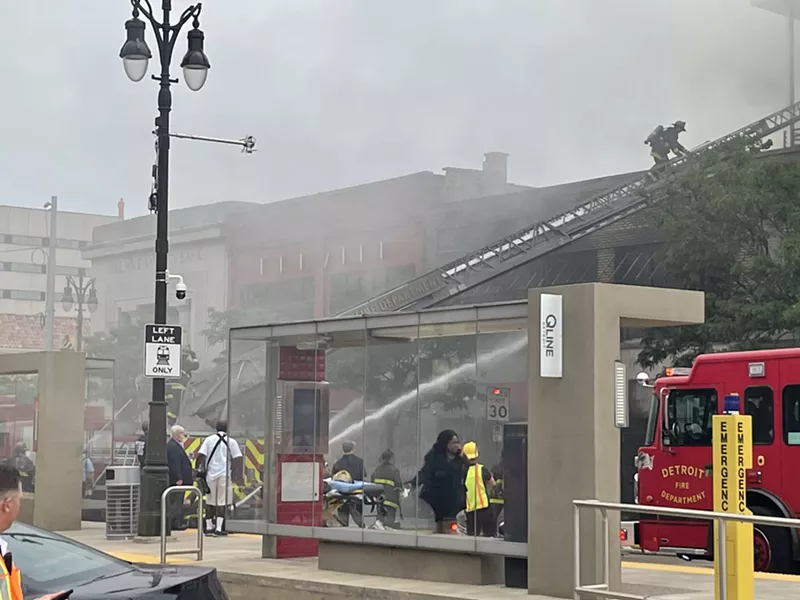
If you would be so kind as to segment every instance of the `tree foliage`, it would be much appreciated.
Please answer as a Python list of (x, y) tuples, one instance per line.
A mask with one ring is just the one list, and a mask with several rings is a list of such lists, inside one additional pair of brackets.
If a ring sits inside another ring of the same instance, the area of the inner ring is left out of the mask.
[(659, 204), (658, 224), (665, 240), (666, 269), (675, 287), (705, 291), (706, 321), (703, 325), (651, 330), (644, 340), (638, 362), (648, 367), (669, 359), (679, 366), (689, 365), (698, 354), (723, 349), (757, 349), (795, 341), (800, 330), (800, 167), (792, 158), (759, 156), (760, 148), (737, 141), (701, 160), (699, 166), (679, 175), (671, 185), (669, 196)]
[(99, 332), (85, 339), (85, 349), (87, 356), (98, 358), (114, 359), (114, 384), (115, 410), (119, 409), (131, 400), (135, 401), (128, 406), (134, 406), (135, 410), (125, 412), (133, 418), (138, 418), (138, 414), (145, 409), (150, 396), (150, 387), (142, 375), (144, 357), (143, 342), (144, 322), (124, 314), (118, 325), (105, 332)]

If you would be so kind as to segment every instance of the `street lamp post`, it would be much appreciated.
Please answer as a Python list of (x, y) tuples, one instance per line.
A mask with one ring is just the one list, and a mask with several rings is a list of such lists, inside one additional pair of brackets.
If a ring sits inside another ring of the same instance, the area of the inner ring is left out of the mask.
[[(205, 83), (210, 65), (204, 51), (204, 33), (198, 28), (202, 4), (197, 2), (183, 11), (176, 23), (171, 23), (172, 0), (162, 0), (163, 19), (159, 22), (156, 18), (149, 0), (130, 0), (133, 8), (132, 17), (125, 24), (127, 39), (120, 52), (126, 74), (133, 82), (141, 81), (146, 74), (148, 62), (152, 55), (145, 39), (145, 24), (139, 17), (140, 13), (151, 23), (157, 43), (160, 62), (160, 74), (152, 78), (160, 83), (158, 98), (159, 115), (156, 119), (157, 143), (157, 166), (154, 174), (157, 218), (155, 250), (156, 258), (154, 323), (166, 324), (167, 308), (168, 231), (168, 180), (170, 136), (169, 131), (169, 115), (172, 104), (171, 84), (178, 81), (170, 78), (170, 65), (176, 40), (181, 29), (190, 19), (194, 23), (188, 34), (188, 49), (181, 63), (187, 87), (193, 91), (201, 89)], [(165, 400), (165, 379), (153, 379), (152, 399), (149, 406), (149, 427), (145, 459), (140, 488), (141, 496), (138, 532), (141, 537), (160, 536), (160, 499), (169, 482), (166, 455), (167, 406)]]
[(80, 275), (77, 281), (71, 276), (67, 276), (67, 284), (64, 289), (62, 297), (62, 307), (65, 312), (70, 312), (74, 305), (77, 309), (77, 322), (76, 349), (79, 353), (82, 349), (83, 335), (83, 316), (84, 305), (92, 314), (98, 309), (98, 301), (94, 278), (89, 278), (84, 284), (84, 276)]

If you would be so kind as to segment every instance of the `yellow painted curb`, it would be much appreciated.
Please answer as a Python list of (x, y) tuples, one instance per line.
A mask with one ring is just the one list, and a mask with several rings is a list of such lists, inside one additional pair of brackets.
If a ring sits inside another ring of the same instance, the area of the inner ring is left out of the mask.
[[(714, 569), (707, 567), (696, 567), (677, 565), (654, 563), (623, 562), (622, 567), (643, 570), (653, 570), (692, 574), (710, 575), (714, 575)], [(758, 572), (754, 574), (756, 579), (779, 581), (796, 582), (800, 583), (800, 576), (794, 575), (775, 573)]]
[[(110, 552), (108, 554), (126, 562), (148, 564), (160, 564), (160, 557), (146, 554), (142, 554), (121, 552)], [(181, 558), (167, 557), (169, 564), (176, 563), (185, 563), (189, 562), (188, 560)]]

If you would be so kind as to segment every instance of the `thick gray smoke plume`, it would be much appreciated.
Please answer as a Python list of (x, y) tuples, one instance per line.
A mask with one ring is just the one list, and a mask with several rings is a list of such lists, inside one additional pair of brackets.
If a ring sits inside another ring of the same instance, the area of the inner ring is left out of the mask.
[[(174, 143), (172, 187), (175, 207), (224, 200), (268, 201), (448, 165), (479, 167), (482, 152), (495, 149), (511, 153), (511, 180), (539, 186), (644, 167), (649, 163), (642, 140), (656, 124), (681, 118), (688, 122), (687, 145), (713, 138), (785, 104), (785, 25), (779, 16), (751, 7), (749, 0), (409, 0), (401, 3), (370, 0), (209, 0), (202, 18), (212, 68), (207, 86), (196, 95), (181, 87), (175, 92), (174, 131), (226, 137), (258, 136), (261, 151), (244, 158), (233, 149), (186, 141)], [(130, 199), (129, 212), (144, 213), (153, 153), (150, 132), (156, 109), (156, 84), (148, 79), (135, 86), (125, 78), (118, 56), (131, 6), (124, 0), (83, 0), (79, 2), (2, 2), (0, 12), (7, 52), (0, 68), (3, 82), (0, 171), (1, 202), (37, 205), (55, 192), (70, 209), (112, 212), (120, 195)], [(173, 0), (178, 11), (187, 3)]]

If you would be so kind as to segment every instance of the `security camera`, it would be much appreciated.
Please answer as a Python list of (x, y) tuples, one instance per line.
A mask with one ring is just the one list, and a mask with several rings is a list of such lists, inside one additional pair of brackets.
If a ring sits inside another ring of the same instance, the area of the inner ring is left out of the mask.
[(171, 274), (168, 270), (165, 274), (168, 282), (172, 280), (176, 281), (176, 298), (179, 300), (183, 300), (186, 298), (187, 290), (188, 289), (184, 281), (182, 276), (177, 274)]

